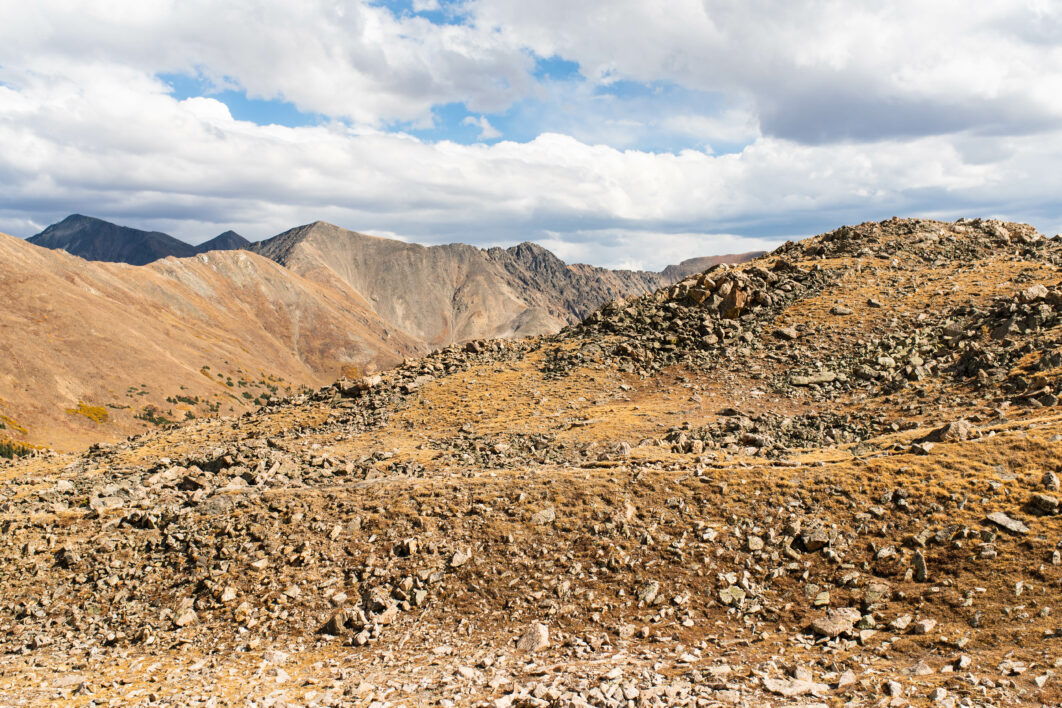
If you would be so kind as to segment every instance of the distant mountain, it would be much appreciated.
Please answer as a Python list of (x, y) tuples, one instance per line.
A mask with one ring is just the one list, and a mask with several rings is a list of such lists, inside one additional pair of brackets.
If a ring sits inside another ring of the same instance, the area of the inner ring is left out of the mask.
[(508, 249), (494, 248), (485, 250), (462, 244), (425, 246), (365, 235), (320, 221), (290, 230), (250, 248), (309, 279), (333, 286), (346, 285), (361, 295), (377, 315), (411, 337), (436, 347), (477, 338), (521, 336), (554, 331), (585, 316), (608, 300), (627, 295), (646, 293), (660, 286), (662, 277), (654, 273), (609, 270), (586, 265), (568, 265), (542, 247), (527, 242)]
[(132, 265), (144, 265), (169, 256), (186, 257), (209, 251), (242, 249), (249, 245), (249, 241), (233, 231), (228, 231), (198, 246), (193, 246), (162, 232), (146, 231), (114, 224), (97, 218), (74, 214), (51, 226), (27, 240), (35, 245), (66, 252), (90, 261), (120, 262)]
[(40, 233), (28, 239), (30, 243), (55, 250), (61, 250), (88, 260), (127, 263), (133, 265), (143, 265), (168, 256), (186, 257), (195, 255), (196, 248), (165, 233), (144, 231), (115, 224), (91, 217), (74, 214), (50, 226)]
[(737, 264), (750, 261), (765, 254), (764, 250), (735, 254), (698, 257), (687, 259), (678, 264), (668, 266), (660, 273), (666, 284), (673, 284), (693, 274), (702, 272), (716, 265), (724, 263), (729, 264)]
[(203, 253), (211, 251), (228, 250), (236, 250), (245, 249), (252, 244), (251, 242), (236, 232), (229, 230), (195, 247), (197, 253)]

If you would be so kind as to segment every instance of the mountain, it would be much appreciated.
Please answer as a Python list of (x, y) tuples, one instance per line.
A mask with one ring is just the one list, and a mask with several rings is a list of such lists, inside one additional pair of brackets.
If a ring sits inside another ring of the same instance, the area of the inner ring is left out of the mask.
[[(14, 237), (0, 235), (0, 284), (6, 296), (0, 322), (0, 412), (11, 424), (1, 434), (24, 430), (17, 438), (39, 445), (64, 449), (151, 428), (149, 407), (158, 411), (159, 419), (180, 419), (187, 415), (242, 412), (281, 392), (332, 380), (345, 369), (385, 368), (428, 349), (377, 317), (357, 294), (345, 287), (323, 287), (249, 251), (219, 251), (186, 258), (161, 260), (139, 268), (85, 260), (38, 247)], [(93, 419), (107, 416), (105, 425)]]
[(133, 265), (143, 265), (168, 256), (186, 257), (195, 255), (196, 249), (192, 246), (164, 233), (144, 231), (115, 224), (91, 217), (74, 214), (51, 226), (27, 240), (32, 244), (55, 250), (62, 250), (87, 260), (125, 263)]
[(252, 244), (251, 242), (239, 234), (231, 230), (229, 230), (207, 241), (197, 245), (195, 249), (197, 253), (203, 253), (212, 251), (245, 249)]
[(663, 282), (657, 273), (609, 270), (585, 265), (568, 266), (547, 250), (528, 242), (508, 249), (494, 248), (484, 250), (461, 244), (426, 246), (365, 235), (322, 222), (314, 222), (252, 245), (252, 249), (305, 277), (330, 286), (345, 285), (361, 295), (377, 315), (412, 337), (436, 347), (477, 338), (520, 336), (554, 331), (581, 318), (610, 299), (651, 291)]
[(2, 469), (4, 534), (0, 534), (0, 649), (6, 662), (0, 700), (12, 703), (191, 703), (223, 696), (254, 704), (544, 706), (804, 705), (1061, 705), (1058, 604), (1062, 575), (1062, 468), (1062, 243), (1019, 223), (894, 219), (839, 228), (732, 267), (717, 266), (645, 295), (602, 307), (582, 322), (547, 336), (452, 345), (373, 377), (341, 380), (306, 395), (287, 396), (237, 418), (200, 420), (74, 454), (28, 456)]
[(118, 225), (96, 218), (76, 214), (67, 217), (27, 240), (35, 245), (66, 252), (90, 261), (119, 262), (134, 265), (144, 265), (170, 256), (182, 258), (209, 251), (244, 249), (251, 243), (234, 231), (227, 231), (200, 245), (193, 246), (162, 232), (150, 232)]
[(176, 258), (159, 258), (139, 268), (76, 258), (63, 250), (108, 254), (135, 261), (150, 250), (157, 256), (169, 237), (74, 215), (26, 242), (0, 236), (0, 281), (9, 297), (0, 319), (5, 331), (25, 333), (0, 343), (0, 414), (13, 422), (0, 437), (64, 450), (97, 440), (115, 439), (182, 416), (241, 411), (259, 405), (277, 390), (316, 386), (345, 372), (383, 369), (441, 346), (473, 339), (551, 333), (582, 318), (606, 301), (649, 292), (665, 282), (660, 274), (602, 269), (586, 265), (569, 265), (535, 244), (483, 250), (464, 245), (427, 247), (367, 236), (322, 223), (300, 227), (256, 245), (229, 231), (197, 247), (207, 253)]
[(750, 261), (763, 255), (762, 250), (737, 254), (696, 257), (687, 259), (677, 264), (666, 266), (660, 275), (664, 284), (671, 284), (719, 264), (738, 264)]

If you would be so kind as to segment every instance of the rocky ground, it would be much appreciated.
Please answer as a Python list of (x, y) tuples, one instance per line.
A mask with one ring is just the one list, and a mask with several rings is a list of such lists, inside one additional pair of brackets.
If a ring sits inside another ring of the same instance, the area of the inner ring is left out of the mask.
[(613, 304), (554, 337), (481, 342), (445, 349), (374, 378), (346, 381), (232, 419), (201, 420), (76, 455), (41, 455), (0, 466), (0, 703), (7, 705), (479, 705), (483, 706), (946, 705), (1057, 705), (1062, 699), (1062, 525), (1058, 476), (1062, 475), (1062, 244), (1019, 224), (892, 220), (839, 229), (734, 268), (717, 267), (654, 294)]

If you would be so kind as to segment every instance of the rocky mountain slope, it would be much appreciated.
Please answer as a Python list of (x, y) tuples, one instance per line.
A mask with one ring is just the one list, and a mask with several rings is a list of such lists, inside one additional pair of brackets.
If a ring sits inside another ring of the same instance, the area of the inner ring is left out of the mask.
[(427, 349), (378, 319), (350, 289), (324, 288), (246, 250), (213, 252), (188, 258), (160, 260), (143, 267), (91, 262), (60, 252), (42, 249), (16, 238), (0, 234), (0, 285), (7, 296), (0, 314), (0, 362), (0, 437), (65, 450), (119, 437), (189, 416), (241, 412), (275, 395), (334, 379), (345, 366), (389, 367), (404, 357)]
[(216, 250), (231, 250), (244, 248), (250, 243), (237, 233), (228, 231), (198, 246), (193, 246), (162, 232), (150, 232), (118, 225), (91, 217), (75, 214), (67, 217), (27, 240), (31, 243), (46, 248), (63, 251), (91, 261), (117, 262), (135, 265), (144, 265), (169, 256), (185, 257)]
[(34, 456), (0, 467), (1, 696), (27, 702), (201, 704), (570, 706), (781, 705), (1057, 705), (1062, 699), (1062, 521), (1059, 486), (1062, 453), (1062, 244), (1018, 223), (892, 220), (842, 228), (733, 268), (717, 267), (644, 296), (613, 303), (556, 335), (450, 346), (375, 377), (345, 380), (235, 418), (200, 420), (80, 454)]
[(509, 249), (494, 248), (483, 250), (462, 243), (430, 247), (364, 235), (320, 221), (288, 231), (251, 247), (306, 278), (332, 286), (342, 283), (358, 292), (381, 318), (392, 323), (408, 335), (436, 347), (477, 338), (521, 336), (552, 332), (587, 315), (602, 304), (615, 297), (648, 292), (663, 284), (660, 276), (654, 273), (610, 270), (583, 265), (568, 266), (547, 250), (528, 242)]

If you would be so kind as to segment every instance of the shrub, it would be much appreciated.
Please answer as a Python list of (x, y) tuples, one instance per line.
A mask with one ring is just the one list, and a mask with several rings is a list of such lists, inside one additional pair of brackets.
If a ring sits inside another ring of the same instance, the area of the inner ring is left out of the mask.
[(80, 415), (98, 424), (106, 423), (109, 419), (109, 415), (106, 409), (102, 406), (92, 406), (80, 401), (76, 408), (65, 409), (69, 415)]

